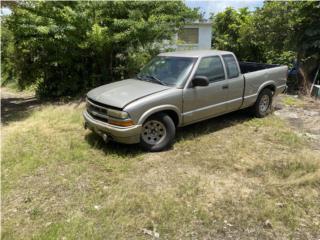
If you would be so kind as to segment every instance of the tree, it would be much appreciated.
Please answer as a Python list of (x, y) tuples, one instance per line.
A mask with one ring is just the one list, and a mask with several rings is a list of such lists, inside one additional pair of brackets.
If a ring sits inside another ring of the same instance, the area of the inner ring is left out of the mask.
[(314, 77), (316, 70), (320, 64), (320, 2), (313, 2), (290, 2), (288, 3), (292, 9), (290, 16), (292, 21), (292, 30), (290, 33), (291, 45), (297, 53), (297, 60), (299, 67), (299, 89), (301, 93), (305, 94), (309, 94), (310, 88), (311, 83)]
[[(186, 21), (198, 17), (198, 11), (187, 8), (183, 2), (149, 2), (139, 1), (135, 2), (127, 1), (87, 2), (82, 1), (74, 2), (44, 2), (25, 1), (17, 3), (11, 7), (12, 13), (6, 21), (7, 28), (12, 32), (14, 48), (14, 66), (19, 85), (23, 87), (33, 84), (37, 84), (37, 93), (41, 96), (62, 96), (73, 95), (95, 86), (128, 76), (137, 70), (144, 63), (138, 62), (132, 63), (134, 54), (138, 59), (146, 61), (150, 58), (150, 54), (155, 52), (156, 43), (171, 38), (173, 33)], [(144, 57), (136, 56), (140, 53)]]
[(229, 7), (225, 9), (225, 11), (211, 16), (213, 23), (213, 40), (212, 44), (214, 48), (228, 50), (234, 52), (239, 58), (243, 60), (254, 61), (259, 61), (263, 60), (260, 52), (260, 46), (257, 42), (257, 40), (252, 37), (252, 29), (253, 13), (248, 10), (248, 8), (241, 8), (238, 10)]
[(320, 32), (319, 28), (320, 22), (320, 15), (319, 2), (266, 2), (262, 8), (257, 10), (255, 14), (254, 25), (256, 41), (263, 45), (263, 54), (267, 62), (284, 63), (282, 64), (292, 65), (294, 59), (296, 59), (300, 74), (298, 85), (300, 93), (307, 94), (310, 88), (310, 83), (314, 75), (315, 70), (319, 64), (320, 42)]
[(6, 84), (6, 80), (15, 78), (14, 65), (14, 53), (13, 36), (12, 32), (7, 28), (5, 23), (6, 19), (6, 17), (2, 16), (1, 19), (1, 25), (2, 23), (1, 32), (1, 70), (2, 80), (1, 84)]
[(227, 8), (224, 12), (220, 13), (213, 17), (213, 46), (222, 49), (233, 51), (238, 55), (240, 59), (254, 61), (272, 63), (285, 64), (291, 66), (296, 58), (300, 71), (299, 81), (299, 92), (304, 94), (308, 93), (310, 83), (316, 69), (319, 64), (320, 55), (320, 3), (315, 1), (310, 1), (296, 2), (292, 1), (286, 2), (279, 2), (265, 1), (263, 6), (251, 13), (247, 10), (241, 9), (237, 11), (231, 8)]
[(227, 49), (234, 52), (238, 55), (241, 54), (240, 47), (238, 43), (240, 26), (241, 22), (244, 17), (241, 18), (240, 13), (229, 6), (225, 11), (212, 16), (213, 22), (213, 47), (220, 49)]

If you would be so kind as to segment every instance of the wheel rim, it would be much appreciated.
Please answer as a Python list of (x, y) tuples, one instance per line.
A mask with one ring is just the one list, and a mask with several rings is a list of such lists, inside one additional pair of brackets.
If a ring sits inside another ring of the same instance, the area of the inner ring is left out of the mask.
[(142, 139), (148, 144), (153, 145), (157, 144), (163, 140), (166, 136), (166, 129), (163, 123), (159, 121), (155, 120), (150, 120), (145, 123), (142, 128)]
[(270, 100), (268, 95), (263, 95), (260, 100), (259, 108), (260, 112), (266, 112), (269, 107)]

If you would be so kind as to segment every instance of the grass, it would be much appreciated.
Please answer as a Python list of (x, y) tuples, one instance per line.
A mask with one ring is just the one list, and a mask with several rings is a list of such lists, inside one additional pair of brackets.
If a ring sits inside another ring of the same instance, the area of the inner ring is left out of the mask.
[(113, 143), (107, 145), (98, 137), (83, 129), (81, 112), (84, 106), (75, 104), (54, 105), (46, 104), (37, 109), (32, 110), (26, 118), (2, 126), (2, 239), (153, 239), (148, 235), (144, 234), (142, 228), (159, 232), (161, 239), (317, 239), (320, 235), (320, 152), (309, 147), (307, 139), (294, 133), (285, 122), (274, 116), (261, 119), (252, 119), (244, 112), (232, 114), (180, 129), (173, 149), (159, 153), (145, 153), (136, 146), (129, 146)]
[(292, 96), (288, 95), (287, 95), (283, 97), (282, 101), (285, 105), (289, 106), (298, 107), (302, 107), (304, 105), (304, 101), (302, 99), (296, 98)]

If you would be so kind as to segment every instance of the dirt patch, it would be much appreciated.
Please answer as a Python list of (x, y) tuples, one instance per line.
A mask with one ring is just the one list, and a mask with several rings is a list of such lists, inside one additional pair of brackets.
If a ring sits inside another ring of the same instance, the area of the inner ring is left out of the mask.
[(275, 110), (274, 114), (282, 119), (286, 120), (292, 127), (298, 135), (303, 135), (310, 139), (313, 148), (320, 149), (320, 101), (311, 98), (305, 97), (303, 99), (299, 99), (298, 96), (279, 95), (275, 101)]

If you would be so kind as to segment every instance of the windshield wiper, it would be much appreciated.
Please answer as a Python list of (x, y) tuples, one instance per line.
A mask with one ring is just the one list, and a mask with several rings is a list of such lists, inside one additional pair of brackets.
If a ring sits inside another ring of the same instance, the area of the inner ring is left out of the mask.
[(144, 75), (140, 76), (142, 75), (139, 76), (138, 74), (137, 78), (141, 80), (145, 80), (148, 79), (152, 81), (156, 82), (162, 85), (167, 85), (167, 84), (163, 82), (159, 79), (153, 75)]

